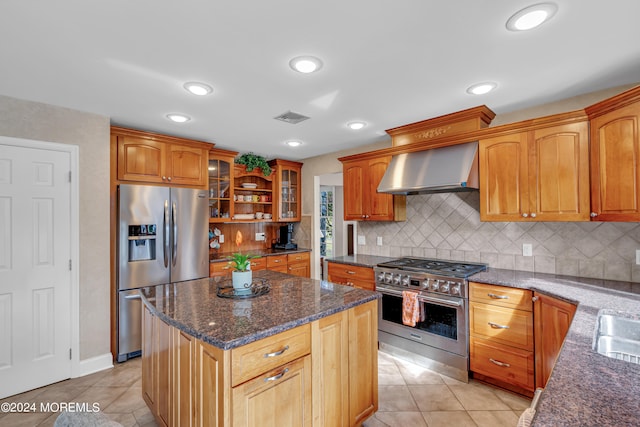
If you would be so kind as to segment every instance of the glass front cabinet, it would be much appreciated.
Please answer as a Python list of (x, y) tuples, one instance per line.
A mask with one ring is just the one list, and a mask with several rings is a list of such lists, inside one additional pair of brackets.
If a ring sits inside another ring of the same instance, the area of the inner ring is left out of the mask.
[(228, 222), (233, 216), (233, 192), (234, 178), (233, 174), (234, 168), (234, 158), (237, 153), (235, 152), (217, 149), (212, 149), (209, 153), (208, 169), (209, 191), (209, 222)]
[(275, 159), (268, 163), (275, 169), (276, 179), (275, 186), (276, 204), (275, 209), (277, 213), (276, 221), (283, 222), (291, 222), (300, 221), (301, 217), (301, 175), (302, 163), (287, 160)]

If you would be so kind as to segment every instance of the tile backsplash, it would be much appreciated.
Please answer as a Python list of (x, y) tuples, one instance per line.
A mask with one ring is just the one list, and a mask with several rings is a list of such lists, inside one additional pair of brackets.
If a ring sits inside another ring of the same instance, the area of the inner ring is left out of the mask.
[[(602, 222), (481, 222), (479, 218), (479, 192), (447, 193), (407, 196), (407, 220), (403, 222), (358, 222), (358, 235), (364, 235), (366, 244), (357, 246), (357, 253), (386, 256), (413, 256), (470, 261), (487, 262), (491, 267), (614, 280), (640, 282), (640, 265), (635, 265), (635, 253), (640, 247), (640, 223)], [(522, 246), (525, 242), (533, 245), (533, 256), (527, 257), (522, 256)], [(383, 246), (377, 246), (377, 237), (382, 237)]]

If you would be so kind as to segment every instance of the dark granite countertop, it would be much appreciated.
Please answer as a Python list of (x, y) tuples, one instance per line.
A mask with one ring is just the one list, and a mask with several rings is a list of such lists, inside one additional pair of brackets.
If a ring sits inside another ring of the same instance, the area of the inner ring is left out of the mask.
[[(311, 249), (301, 248), (296, 249), (290, 249), (286, 250), (280, 249), (264, 249), (244, 251), (242, 252), (252, 255), (262, 256), (283, 255), (305, 252), (311, 252)], [(219, 253), (210, 254), (210, 262), (223, 262), (228, 261), (228, 258), (235, 252), (225, 252)]]
[(209, 278), (148, 287), (141, 290), (144, 303), (163, 321), (195, 337), (224, 350), (235, 348), (249, 343), (380, 298), (378, 293), (342, 285), (270, 271), (257, 271), (253, 273), (254, 280), (265, 279), (271, 284), (270, 293), (253, 298), (240, 299), (222, 298), (217, 296), (217, 285), (231, 286), (230, 279)]
[(532, 426), (640, 426), (640, 365), (613, 359), (596, 353), (593, 348), (598, 312), (618, 312), (630, 317), (640, 317), (640, 284), (525, 272), (491, 268), (470, 277), (471, 281), (533, 290), (576, 303), (577, 309), (561, 351), (546, 387), (539, 400)]
[(325, 261), (358, 266), (371, 267), (375, 267), (377, 264), (394, 260), (399, 258), (397, 257), (389, 257), (370, 255), (361, 255), (357, 254), (355, 255), (342, 256), (331, 258), (324, 259)]

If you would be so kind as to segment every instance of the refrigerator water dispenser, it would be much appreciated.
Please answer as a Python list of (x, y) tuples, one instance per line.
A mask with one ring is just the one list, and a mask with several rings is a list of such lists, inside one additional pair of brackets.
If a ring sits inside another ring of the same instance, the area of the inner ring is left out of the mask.
[(156, 258), (156, 224), (146, 224), (144, 225), (130, 225), (128, 235), (128, 262), (155, 260)]

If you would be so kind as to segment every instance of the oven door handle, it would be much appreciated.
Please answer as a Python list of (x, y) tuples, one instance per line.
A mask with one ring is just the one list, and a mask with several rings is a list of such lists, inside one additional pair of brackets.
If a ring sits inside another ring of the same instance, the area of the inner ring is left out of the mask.
[[(456, 308), (464, 306), (464, 301), (462, 299), (454, 301), (433, 297), (423, 295), (419, 294), (417, 299), (421, 302), (428, 302), (440, 305)], [(391, 289), (386, 288), (382, 289), (378, 288), (377, 290), (382, 293), (402, 297), (402, 291)]]

